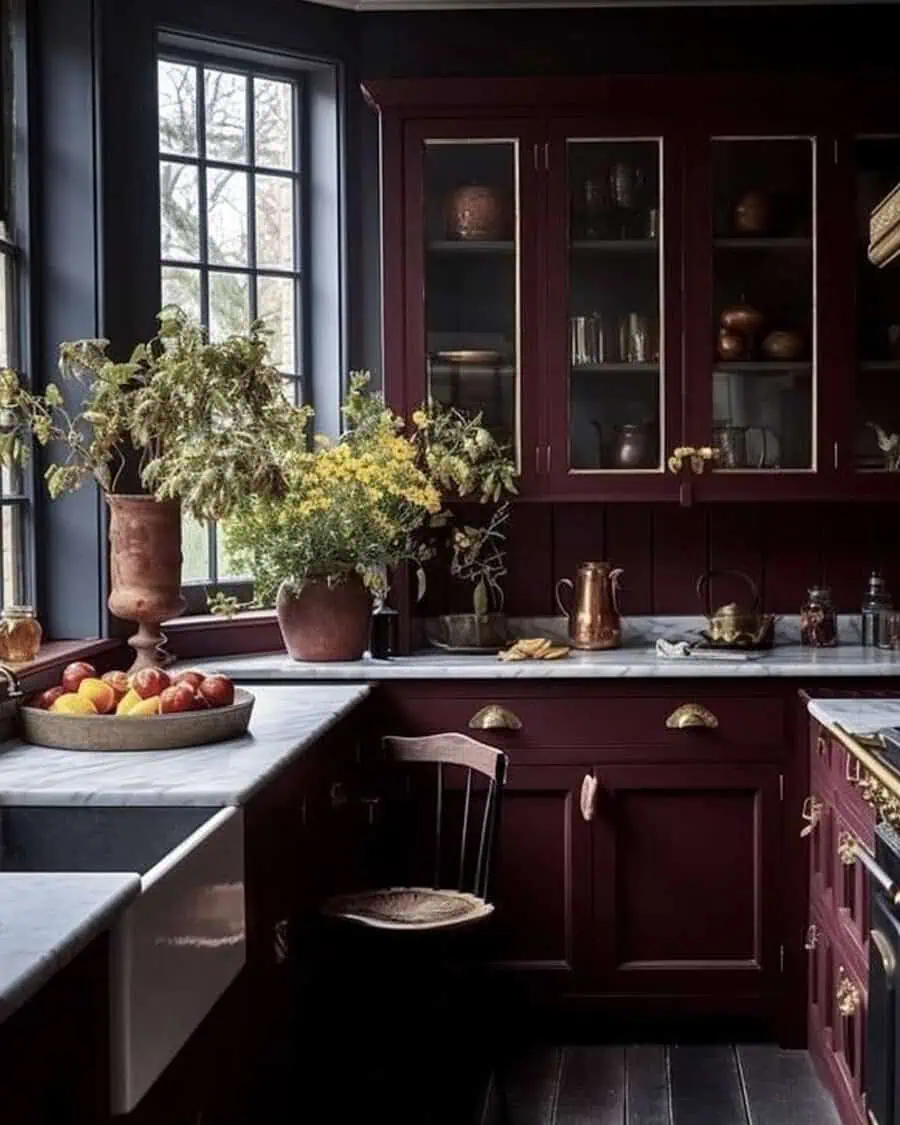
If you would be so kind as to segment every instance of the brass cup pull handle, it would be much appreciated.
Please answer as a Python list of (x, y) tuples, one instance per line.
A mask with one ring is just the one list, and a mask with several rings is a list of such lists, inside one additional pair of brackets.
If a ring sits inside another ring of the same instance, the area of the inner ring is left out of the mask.
[(665, 724), (668, 729), (692, 729), (696, 728), (709, 729), (716, 729), (720, 725), (717, 717), (703, 705), (695, 703), (684, 703), (675, 709), (668, 717)]
[(836, 990), (836, 996), (837, 1006), (841, 1016), (849, 1018), (857, 1014), (861, 1003), (861, 995), (860, 991), (847, 974), (843, 966), (839, 966), (838, 973), (838, 982)]
[(586, 774), (583, 780), (580, 793), (580, 809), (582, 817), (586, 822), (592, 821), (594, 817), (596, 809), (596, 800), (599, 784), (596, 778), (591, 774)]
[(850, 755), (845, 749), (845, 778), (848, 783), (852, 785), (858, 785), (862, 777), (860, 764), (858, 760)]
[(819, 799), (811, 795), (805, 798), (802, 806), (801, 817), (806, 823), (800, 834), (801, 838), (805, 838), (813, 833), (821, 819), (823, 810), (823, 804)]
[(498, 704), (488, 704), (477, 711), (470, 719), (468, 725), (469, 729), (478, 730), (504, 730), (517, 731), (522, 729), (523, 724), (520, 718), (512, 711)]

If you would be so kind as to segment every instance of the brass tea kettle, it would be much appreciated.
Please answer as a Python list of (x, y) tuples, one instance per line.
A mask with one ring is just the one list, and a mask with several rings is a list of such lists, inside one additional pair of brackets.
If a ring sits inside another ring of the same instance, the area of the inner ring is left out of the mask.
[[(760, 594), (755, 582), (744, 572), (736, 570), (712, 570), (701, 575), (696, 586), (698, 596), (705, 609), (708, 625), (705, 635), (708, 641), (714, 645), (741, 648), (752, 648), (767, 647), (772, 641), (774, 630), (774, 616), (760, 612)], [(731, 577), (739, 579), (748, 586), (752, 600), (748, 608), (732, 601), (712, 611), (710, 597), (711, 580), (717, 577)]]

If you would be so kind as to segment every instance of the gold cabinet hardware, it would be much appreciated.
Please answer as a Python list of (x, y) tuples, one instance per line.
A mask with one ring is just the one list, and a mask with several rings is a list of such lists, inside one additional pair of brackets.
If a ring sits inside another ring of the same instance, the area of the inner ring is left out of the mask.
[(716, 729), (720, 725), (717, 717), (708, 709), (701, 704), (693, 703), (684, 703), (675, 709), (668, 717), (665, 724), (668, 729), (688, 729), (695, 728)]
[(805, 951), (812, 951), (816, 949), (819, 938), (819, 931), (816, 923), (811, 923), (807, 929), (804, 944)]
[(667, 465), (670, 471), (674, 474), (680, 473), (684, 467), (686, 461), (694, 456), (697, 452), (694, 447), (685, 446), (674, 448), (671, 454), (667, 460)]
[(583, 780), (580, 793), (580, 809), (583, 819), (587, 822), (593, 821), (596, 809), (596, 800), (599, 784), (596, 778), (591, 774), (586, 774)]
[(698, 448), (693, 451), (690, 460), (691, 471), (697, 475), (702, 475), (707, 462), (716, 460), (720, 454), (719, 450), (708, 446)]
[(801, 838), (805, 838), (813, 833), (821, 819), (824, 806), (822, 802), (814, 796), (810, 795), (805, 798), (803, 804), (801, 814), (802, 818), (806, 823), (800, 834)]
[(512, 711), (498, 704), (488, 704), (477, 711), (469, 720), (468, 727), (474, 730), (509, 730), (516, 731), (521, 730), (523, 725), (521, 719)]
[(860, 991), (847, 974), (843, 966), (839, 966), (838, 973), (838, 982), (836, 990), (836, 998), (838, 1010), (843, 1017), (852, 1017), (858, 1012), (861, 1001), (861, 995)]
[(854, 866), (857, 856), (856, 841), (852, 833), (848, 831), (840, 831), (838, 839), (838, 846), (837, 850), (840, 861), (844, 866)]
[(860, 783), (861, 777), (861, 769), (859, 761), (855, 758), (851, 756), (849, 752), (845, 751), (845, 778), (849, 784), (856, 785)]
[(888, 987), (893, 987), (893, 979), (896, 969), (896, 957), (889, 940), (881, 930), (874, 928), (870, 931), (870, 939), (881, 960), (884, 973), (888, 983)]

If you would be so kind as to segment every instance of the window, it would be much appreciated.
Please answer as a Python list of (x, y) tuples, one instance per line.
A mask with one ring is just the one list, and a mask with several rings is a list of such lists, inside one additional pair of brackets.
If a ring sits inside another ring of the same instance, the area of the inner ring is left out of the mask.
[[(17, 183), (16, 171), (21, 172), (21, 163), (13, 160), (22, 147), (20, 133), (22, 124), (15, 112), (14, 91), (18, 75), (15, 70), (12, 44), (18, 41), (16, 21), (21, 14), (17, 5), (3, 5), (0, 68), (2, 83), (2, 123), (0, 127), (0, 367), (20, 368), (22, 364), (19, 287), (20, 283), (20, 253), (18, 243), (18, 229), (14, 207)], [(30, 595), (26, 575), (25, 529), (28, 523), (28, 505), (23, 474), (19, 469), (0, 469), (0, 606), (25, 601)]]
[[(164, 54), (158, 61), (159, 149), (162, 302), (178, 304), (207, 327), (213, 340), (246, 330), (254, 319), (264, 319), (269, 329), (272, 360), (284, 375), (286, 393), (299, 403), (303, 396), (305, 306), (308, 286), (304, 284), (302, 223), (308, 212), (303, 192), (309, 189), (301, 175), (303, 78), (251, 67)], [(227, 555), (218, 527), (183, 521), (184, 582), (206, 590), (240, 581)], [(189, 609), (202, 610), (201, 603), (189, 595)]]

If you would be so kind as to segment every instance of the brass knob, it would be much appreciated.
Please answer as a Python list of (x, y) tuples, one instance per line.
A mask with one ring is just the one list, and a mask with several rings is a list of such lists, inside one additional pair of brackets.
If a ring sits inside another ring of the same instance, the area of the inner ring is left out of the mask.
[(802, 839), (812, 834), (821, 819), (824, 805), (819, 799), (812, 795), (805, 797), (803, 804), (801, 814), (803, 820), (807, 822), (800, 834)]
[(586, 774), (582, 783), (580, 795), (580, 808), (582, 817), (586, 822), (590, 822), (594, 818), (596, 806), (596, 798), (599, 784), (596, 778), (591, 774)]
[(477, 711), (469, 720), (468, 727), (475, 730), (509, 730), (516, 731), (521, 730), (523, 725), (521, 719), (512, 711), (498, 704), (488, 704)]
[(848, 831), (840, 831), (838, 839), (838, 846), (837, 850), (840, 861), (843, 865), (849, 867), (854, 865), (856, 861), (856, 841), (852, 833)]
[(702, 475), (707, 462), (717, 459), (721, 451), (708, 446), (698, 448), (693, 451), (690, 460), (691, 471), (697, 475)]
[(853, 757), (845, 749), (845, 778), (849, 784), (854, 785), (860, 784), (861, 776), (861, 769), (859, 761)]
[(717, 717), (708, 709), (701, 704), (693, 703), (684, 703), (675, 709), (668, 717), (665, 724), (668, 729), (689, 729), (693, 728), (716, 729), (720, 725)]
[(805, 951), (813, 951), (817, 946), (819, 938), (819, 932), (816, 924), (812, 923), (808, 927), (804, 944)]
[(853, 1016), (858, 1012), (861, 1001), (861, 994), (859, 989), (848, 976), (843, 966), (839, 966), (838, 973), (838, 982), (836, 992), (837, 1006), (841, 1016), (849, 1018)]
[(694, 456), (696, 452), (695, 447), (684, 446), (673, 449), (672, 453), (667, 460), (667, 465), (670, 471), (674, 474), (680, 473), (684, 467), (685, 461)]

